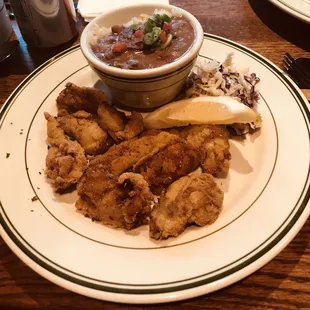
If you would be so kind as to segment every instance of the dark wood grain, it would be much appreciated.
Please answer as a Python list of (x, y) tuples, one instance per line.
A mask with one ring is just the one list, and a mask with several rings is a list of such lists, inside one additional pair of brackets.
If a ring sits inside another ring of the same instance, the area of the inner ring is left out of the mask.
[[(302, 229), (291, 243), (274, 259), (263, 268), (247, 278), (223, 290), (191, 300), (171, 304), (135, 306), (116, 304), (94, 300), (72, 293), (49, 282), (38, 275), (18, 259), (0, 238), (0, 309), (107, 309), (111, 310), (130, 309), (218, 309), (310, 309), (310, 220), (308, 220)], [(279, 66), (283, 55), (287, 51), (296, 57), (310, 57), (310, 42), (309, 38), (310, 26), (290, 16), (276, 8), (266, 0), (219, 0), (215, 1), (201, 0), (171, 0), (171, 3), (186, 9), (192, 13), (198, 18), (206, 32), (222, 36), (240, 43), (258, 52)], [(52, 49), (29, 49), (22, 39), (15, 23), (13, 23), (16, 37), (20, 40), (20, 48), (11, 58), (0, 64), (0, 105), (4, 102), (17, 85), (35, 68), (54, 55), (71, 45), (78, 43), (78, 39), (74, 40), (63, 46)], [(80, 20), (79, 25), (80, 32), (84, 27)]]

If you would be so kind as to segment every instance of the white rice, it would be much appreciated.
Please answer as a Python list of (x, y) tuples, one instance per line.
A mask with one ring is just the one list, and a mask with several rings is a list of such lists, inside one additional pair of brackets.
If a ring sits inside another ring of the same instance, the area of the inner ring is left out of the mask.
[(137, 24), (142, 23), (146, 21), (148, 17), (148, 15), (144, 14), (142, 14), (138, 17), (134, 17), (129, 21), (128, 22), (123, 24), (123, 26), (128, 27), (132, 25), (133, 24)]
[(111, 32), (111, 28), (100, 27), (98, 24), (93, 24), (93, 25), (89, 32), (88, 31), (88, 36), (87, 38), (90, 45), (94, 45), (99, 41), (97, 40), (103, 37)]

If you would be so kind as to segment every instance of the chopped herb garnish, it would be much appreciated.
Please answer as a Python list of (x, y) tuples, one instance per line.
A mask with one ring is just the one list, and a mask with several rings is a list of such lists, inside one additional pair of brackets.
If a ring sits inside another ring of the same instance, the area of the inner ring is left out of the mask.
[(9, 158), (10, 157), (10, 153), (6, 153), (6, 158)]
[(144, 29), (144, 33), (148, 33), (153, 31), (151, 30), (155, 27), (159, 27), (162, 28), (164, 22), (169, 23), (171, 22), (171, 18), (166, 14), (158, 15), (160, 14), (155, 14), (148, 18), (148, 19), (145, 24)]
[(136, 31), (141, 29), (141, 25), (136, 24), (132, 24), (131, 26), (130, 24), (130, 28), (135, 31)]
[(161, 28), (157, 27), (154, 27), (153, 30), (153, 34), (155, 41), (157, 41), (159, 37), (160, 31), (161, 33)]
[(166, 14), (162, 14), (160, 17), (161, 21), (163, 22), (170, 23), (171, 22), (171, 18)]
[(32, 203), (33, 202), (38, 200), (39, 198), (36, 196), (35, 196), (31, 198)]
[(151, 32), (146, 33), (143, 37), (143, 41), (146, 45), (150, 46), (157, 42), (157, 41), (159, 37), (160, 31), (161, 33), (161, 28), (157, 27), (153, 27)]

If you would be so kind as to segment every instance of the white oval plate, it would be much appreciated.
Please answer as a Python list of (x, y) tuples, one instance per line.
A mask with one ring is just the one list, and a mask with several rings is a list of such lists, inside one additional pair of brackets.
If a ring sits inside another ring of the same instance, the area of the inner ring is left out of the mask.
[(310, 23), (310, 0), (268, 0), (278, 7), (284, 11), (295, 17), (308, 23)]
[[(92, 297), (116, 302), (137, 303), (155, 303), (175, 301), (209, 293), (231, 284), (247, 276), (261, 267), (274, 257), (288, 244), (301, 228), (309, 215), (310, 209), (308, 202), (310, 192), (309, 187), (309, 112), (306, 100), (290, 79), (283, 75), (279, 69), (260, 55), (240, 45), (225, 39), (206, 34), (200, 58), (210, 58), (222, 61), (230, 52), (234, 52), (234, 62), (237, 67), (248, 67), (260, 77), (261, 98), (259, 108), (263, 118), (263, 126), (260, 132), (246, 138), (245, 142), (231, 141), (232, 163), (228, 177), (219, 181), (225, 193), (224, 208), (218, 220), (212, 225), (200, 228), (192, 227), (177, 238), (171, 238), (165, 241), (154, 241), (148, 238), (148, 227), (144, 226), (129, 232), (104, 226), (80, 215), (75, 208), (76, 194), (55, 195), (44, 176), (45, 158), (47, 152), (46, 137), (46, 125), (43, 112), (56, 113), (55, 99), (67, 81), (86, 86), (101, 85), (96, 76), (88, 66), (78, 46), (73, 47), (50, 60), (35, 71), (21, 83), (10, 97), (1, 112), (0, 127), (0, 185), (0, 208), (1, 234), (5, 241), (20, 259), (42, 276), (57, 284), (75, 292)], [(39, 201), (30, 200), (37, 194)]]

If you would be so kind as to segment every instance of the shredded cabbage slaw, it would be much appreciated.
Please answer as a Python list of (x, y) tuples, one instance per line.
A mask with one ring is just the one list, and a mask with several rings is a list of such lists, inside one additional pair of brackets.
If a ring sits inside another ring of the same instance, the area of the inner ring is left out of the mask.
[(261, 116), (257, 112), (257, 105), (260, 97), (257, 85), (260, 81), (260, 80), (255, 73), (242, 72), (233, 66), (233, 53), (230, 53), (223, 63), (219, 63), (215, 60), (203, 63), (196, 66), (195, 70), (191, 73), (189, 82), (186, 88), (185, 96), (188, 98), (204, 95), (215, 96), (229, 96), (234, 97), (247, 106), (253, 109), (257, 114), (257, 118), (256, 122), (248, 124), (235, 124), (232, 126), (237, 134), (244, 134), (252, 131), (260, 127), (262, 122)]

